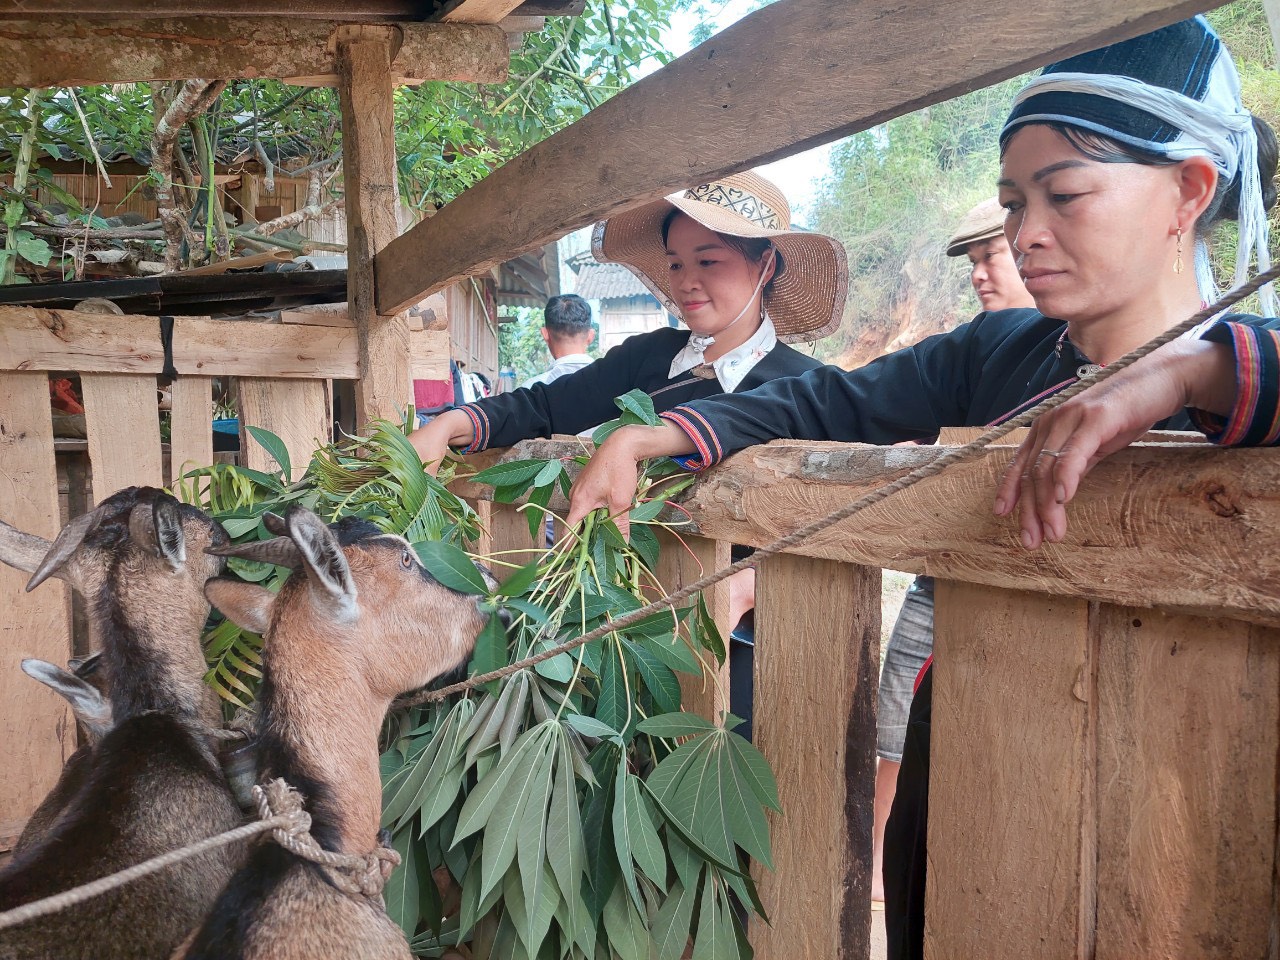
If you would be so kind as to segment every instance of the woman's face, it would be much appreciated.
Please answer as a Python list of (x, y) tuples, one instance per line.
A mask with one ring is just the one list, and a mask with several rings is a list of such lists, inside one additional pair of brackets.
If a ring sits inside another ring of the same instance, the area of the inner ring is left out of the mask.
[(760, 316), (758, 297), (752, 298), (762, 269), (725, 243), (719, 235), (683, 214), (678, 214), (670, 223), (666, 245), (671, 293), (680, 309), (682, 319), (695, 334), (714, 335), (725, 329), (751, 303), (740, 325), (754, 324)]
[[(1038, 309), (1047, 316), (1071, 322), (1103, 320), (1150, 297), (1155, 285), (1171, 280), (1180, 193), (1178, 167), (1096, 162), (1085, 157), (1057, 132), (1043, 125), (1026, 125), (1011, 137), (1003, 159), (998, 198), (1009, 211), (1005, 231), (1027, 289), (1034, 298)], [(1190, 261), (1193, 238), (1184, 236), (1184, 256)]]

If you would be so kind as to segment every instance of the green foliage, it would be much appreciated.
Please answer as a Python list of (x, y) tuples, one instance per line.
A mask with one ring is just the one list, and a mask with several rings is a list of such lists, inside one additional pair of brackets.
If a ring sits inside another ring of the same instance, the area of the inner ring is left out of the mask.
[[(529, 378), (546, 370), (553, 360), (540, 333), (543, 323), (543, 308), (514, 308), (514, 320), (507, 315), (498, 326), (498, 342), (499, 362), (502, 367), (510, 367), (515, 371), (517, 385)], [(587, 354), (593, 357), (600, 357), (598, 336), (587, 349)]]

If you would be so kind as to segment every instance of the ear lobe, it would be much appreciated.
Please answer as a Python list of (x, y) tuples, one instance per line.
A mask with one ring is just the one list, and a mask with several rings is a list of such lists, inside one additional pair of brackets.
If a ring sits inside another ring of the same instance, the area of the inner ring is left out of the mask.
[(262, 635), (266, 633), (270, 624), (272, 606), (276, 595), (261, 586), (223, 577), (217, 577), (207, 581), (204, 588), (204, 595), (211, 605), (240, 628)]
[(158, 497), (153, 504), (153, 528), (156, 551), (167, 561), (174, 570), (180, 569), (186, 562), (185, 536), (178, 502), (168, 497)]
[(299, 551), (312, 588), (347, 612), (355, 609), (357, 590), (346, 558), (337, 539), (329, 528), (314, 513), (295, 506), (285, 515), (291, 538)]

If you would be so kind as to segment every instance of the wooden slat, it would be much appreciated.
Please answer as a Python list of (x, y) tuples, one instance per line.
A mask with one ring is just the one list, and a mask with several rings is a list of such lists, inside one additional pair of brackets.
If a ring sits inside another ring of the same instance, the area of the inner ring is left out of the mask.
[[(1280, 527), (1280, 458), (1271, 450), (1226, 450), (1202, 444), (1133, 447), (1109, 457), (1090, 473), (1069, 509), (1070, 526), (1065, 541), (1029, 553), (1019, 546), (1016, 520), (995, 518), (990, 511), (997, 480), (1013, 453), (1001, 448), (896, 494), (850, 520), (822, 532), (793, 549), (795, 553), (985, 584), (1130, 604), (1151, 605), (1190, 613), (1208, 611), (1263, 624), (1280, 625), (1280, 557), (1271, 548), (1271, 531)], [(680, 502), (693, 518), (685, 529), (704, 537), (751, 546), (763, 545), (944, 454), (936, 447), (887, 447), (813, 442), (781, 441), (744, 450), (703, 474)], [(577, 455), (583, 444), (538, 440), (471, 459), (490, 465), (505, 459)], [(1188, 552), (1187, 544), (1210, 544), (1200, 556)], [(671, 511), (664, 517), (678, 524), (686, 519), (684, 512)]]
[(1276, 781), (1280, 723), (1280, 631), (1224, 620), (1165, 615), (1153, 610), (1103, 605), (1096, 615), (1095, 628), (1099, 653), (1097, 958), (1176, 957), (1186, 960), (1226, 960), (1272, 956), (1277, 813)]
[(755, 12), (509, 162), (393, 243), (378, 258), (378, 309), (391, 313), (464, 276), (474, 275), (596, 220), (671, 192), (837, 139), (903, 114), (1026, 71), (1059, 58), (1139, 34), (1221, 4), (1222, 0), (1078, 0), (1031, 4), (1010, 0), (949, 0), (943, 22), (934, 3), (919, 2), (886, 7), (880, 0), (782, 0)]
[[(303, 325), (224, 321), (179, 316), (175, 321), (174, 364), (181, 375), (246, 376), (317, 379), (357, 379), (356, 332), (351, 328), (315, 327)], [(97, 373), (161, 373), (163, 356), (156, 317), (101, 315), (28, 307), (0, 307), (0, 370), (72, 370)], [(409, 361), (415, 376), (427, 379), (447, 379), (449, 345), (448, 332), (423, 330), (408, 335)]]
[(1081, 960), (1091, 956), (1093, 888), (1093, 747), (1091, 707), (1093, 664), (1087, 602), (941, 581), (937, 582), (928, 828), (929, 863), (926, 890), (925, 960), (980, 956), (989, 960)]
[(447, 11), (437, 18), (442, 22), (455, 23), (496, 24), (514, 12), (521, 4), (522, 0), (453, 0), (445, 5)]
[[(665, 531), (658, 531), (660, 550), (657, 578), (667, 592), (675, 591), (731, 563), (731, 544), (694, 537), (679, 538)], [(681, 686), (683, 708), (718, 723), (723, 712), (728, 710), (730, 672), (728, 660), (722, 666), (708, 653), (704, 658), (706, 665), (702, 678), (682, 673), (676, 674)], [(733, 626), (729, 621), (729, 587), (723, 581), (705, 592), (708, 608), (726, 644)]]
[(241, 463), (251, 469), (274, 471), (280, 466), (245, 430), (245, 426), (256, 426), (270, 431), (283, 441), (290, 457), (290, 479), (295, 481), (301, 478), (310, 462), (311, 455), (319, 445), (331, 439), (331, 408), (326, 381), (278, 380), (255, 378), (242, 378), (238, 383), (238, 408), (241, 426)]
[(769, 815), (775, 872), (752, 866), (771, 924), (753, 922), (748, 930), (758, 960), (847, 960), (869, 956), (876, 689), (879, 666), (880, 571), (808, 558), (783, 556), (767, 559), (758, 572), (753, 737), (775, 772), (784, 816)]
[[(201, 15), (207, 17), (256, 17), (282, 19), (315, 19), (354, 23), (365, 22), (381, 23), (394, 21), (419, 22), (423, 17), (423, 0), (362, 0), (357, 4), (344, 0), (206, 0), (200, 4)], [(0, 0), (0, 21), (30, 18), (35, 15), (122, 20), (187, 15), (191, 8), (187, 0)], [(578, 16), (585, 10), (585, 0), (527, 0), (515, 9), (517, 14), (535, 16)]]
[[(329, 41), (339, 22), (285, 19), (185, 16), (151, 20), (144, 24), (57, 17), (6, 22), (0, 34), (0, 57), (4, 84), (40, 87), (182, 79), (197, 76), (210, 79), (247, 77), (308, 78), (313, 85), (334, 85), (338, 69)], [(426, 80), (451, 80), (498, 84), (506, 79), (509, 62), (505, 33), (497, 26), (478, 24), (416, 24), (402, 24), (393, 75), (395, 83), (420, 83)]]
[(398, 233), (394, 117), (390, 65), (395, 31), (382, 27), (345, 27), (336, 34), (337, 39), (344, 148), (343, 171), (346, 198), (349, 314), (356, 328), (358, 357), (357, 422), (362, 425), (374, 419), (398, 420), (413, 396), (408, 358), (408, 326), (400, 311), (381, 317), (375, 309), (374, 255), (388, 244)]
[[(63, 761), (76, 747), (76, 732), (65, 701), (21, 672), (18, 663), (29, 656), (64, 665), (71, 652), (62, 582), (50, 580), (29, 595), (24, 588), (29, 575), (0, 564), (0, 700), (0, 751), (6, 771), (0, 778), (0, 850), (8, 849), (32, 812), (57, 780)], [(59, 508), (47, 376), (39, 373), (0, 373), (0, 518), (29, 533), (52, 539), (59, 530)]]
[(170, 475), (167, 479), (171, 484), (187, 470), (213, 464), (212, 413), (212, 377), (180, 377), (170, 387), (172, 399), (170, 441)]
[(94, 504), (98, 503), (122, 488), (134, 485), (163, 486), (167, 479), (163, 476), (155, 375), (140, 374), (86, 374), (81, 377)]

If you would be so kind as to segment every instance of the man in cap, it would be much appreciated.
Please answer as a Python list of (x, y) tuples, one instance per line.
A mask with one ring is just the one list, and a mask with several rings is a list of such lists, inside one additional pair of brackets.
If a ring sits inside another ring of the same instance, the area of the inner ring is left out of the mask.
[(1023, 283), (1004, 232), (1005, 211), (994, 197), (971, 208), (947, 244), (946, 254), (951, 257), (967, 256), (971, 264), (970, 281), (985, 311), (994, 311), (1016, 308), (1034, 308), (1035, 304)]

